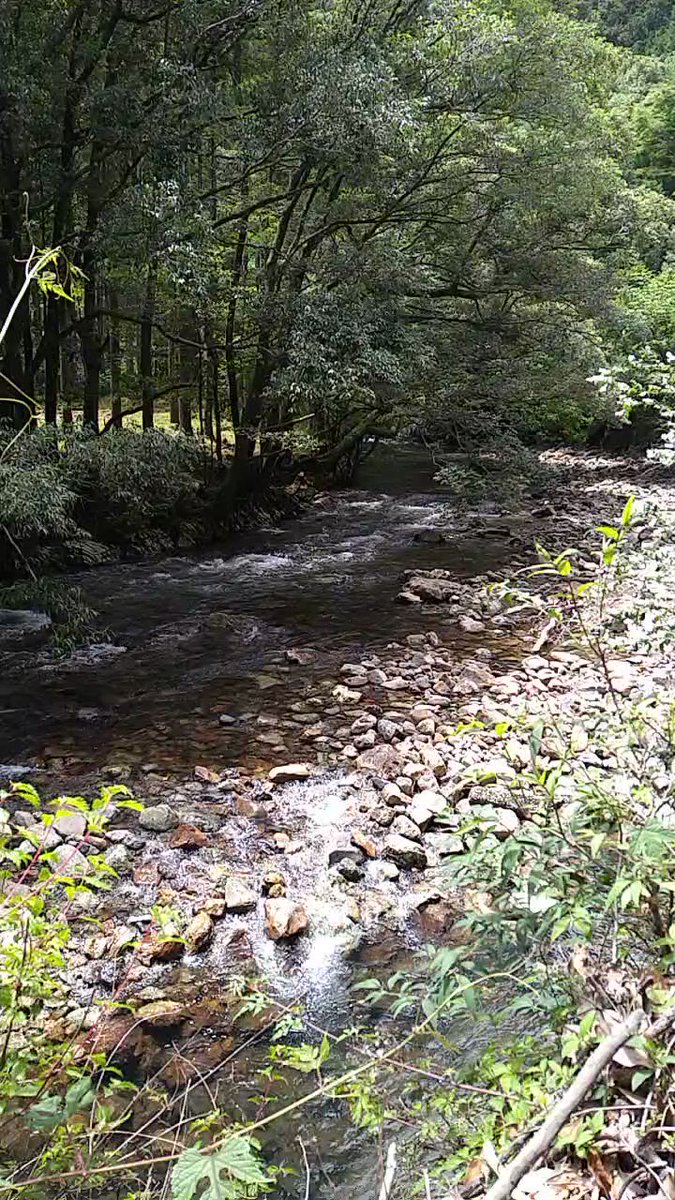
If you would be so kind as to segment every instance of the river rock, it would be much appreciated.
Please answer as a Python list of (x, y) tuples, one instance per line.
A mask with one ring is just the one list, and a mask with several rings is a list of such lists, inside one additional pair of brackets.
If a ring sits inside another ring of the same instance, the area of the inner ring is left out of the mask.
[(155, 962), (165, 962), (174, 960), (182, 957), (184, 950), (184, 943), (177, 931), (167, 931), (163, 934), (157, 934), (141, 941), (137, 947), (136, 953), (139, 961), (145, 965), (150, 965)]
[(240, 913), (252, 910), (256, 907), (258, 898), (256, 893), (247, 881), (232, 875), (227, 880), (225, 886), (225, 904), (228, 912)]
[(224, 713), (219, 716), (218, 720), (220, 725), (224, 727), (231, 727), (237, 724), (237, 718), (229, 713)]
[(400, 727), (392, 720), (386, 718), (382, 718), (377, 723), (377, 731), (385, 742), (391, 742), (400, 731)]
[(224, 896), (213, 895), (209, 897), (202, 903), (200, 903), (196, 906), (197, 912), (202, 911), (206, 912), (211, 918), (220, 918), (225, 914), (226, 908), (226, 901)]
[(50, 851), (50, 867), (54, 873), (67, 877), (78, 877), (91, 873), (92, 868), (86, 857), (71, 845), (61, 844)]
[(395, 819), (392, 825), (393, 834), (401, 835), (404, 838), (416, 841), (420, 841), (421, 837), (420, 827), (408, 817), (404, 815), (398, 815)]
[(125, 846), (121, 844), (117, 844), (108, 849), (105, 855), (105, 860), (108, 866), (112, 868), (117, 874), (122, 874), (131, 870), (132, 862), (132, 855), (129, 849)]
[(269, 771), (268, 778), (273, 784), (297, 781), (303, 781), (309, 778), (311, 773), (311, 769), (309, 765), (300, 763), (292, 763), (281, 765), (273, 768)]
[(397, 774), (401, 766), (401, 761), (398, 753), (391, 745), (377, 745), (360, 754), (357, 759), (357, 765), (360, 770), (367, 771), (384, 777)]
[(308, 919), (304, 909), (301, 905), (285, 897), (267, 899), (265, 906), (266, 924), (267, 935), (274, 940), (289, 939), (304, 933), (308, 927)]
[(185, 940), (188, 947), (192, 952), (197, 952), (206, 947), (213, 937), (214, 929), (213, 921), (207, 912), (201, 911), (193, 918), (188, 927), (185, 934)]
[(161, 999), (144, 1004), (136, 1010), (135, 1015), (136, 1019), (150, 1026), (161, 1028), (168, 1028), (180, 1024), (185, 1018), (186, 1013), (184, 1005), (178, 1002), (165, 999)]
[(521, 824), (520, 819), (517, 814), (512, 809), (504, 808), (498, 808), (494, 810), (495, 823), (494, 828), (495, 836), (502, 840), (507, 838), (519, 830)]
[(397, 594), (395, 599), (397, 603), (413, 606), (422, 604), (422, 597), (407, 589), (404, 589)]
[(161, 803), (157, 805), (146, 807), (139, 815), (139, 823), (143, 828), (156, 833), (166, 832), (176, 827), (180, 821), (176, 813), (167, 803)]
[(346, 861), (359, 864), (363, 861), (363, 853), (359, 847), (353, 843), (349, 845), (334, 847), (329, 851), (328, 858), (328, 862), (330, 866), (336, 866)]
[(419, 753), (425, 766), (437, 777), (442, 777), (446, 772), (445, 762), (438, 750), (432, 745), (423, 744), (419, 749)]
[(27, 827), (26, 832), (30, 837), (30, 841), (25, 848), (30, 849), (35, 849), (39, 846), (43, 850), (51, 851), (62, 844), (62, 839), (53, 825), (46, 825), (41, 822), (37, 822)]
[(395, 809), (388, 807), (382, 807), (378, 806), (371, 811), (371, 819), (376, 823), (382, 827), (390, 827), (395, 817)]
[(365, 682), (365, 677), (367, 674), (367, 668), (361, 664), (349, 663), (343, 663), (340, 668), (340, 673), (341, 675), (353, 677), (358, 676), (363, 676)]
[(413, 780), (407, 776), (398, 776), (395, 781), (396, 785), (400, 790), (404, 797), (408, 797), (412, 796), (414, 788)]
[(464, 846), (461, 838), (455, 834), (442, 831), (427, 833), (423, 841), (441, 858), (448, 857), (455, 854), (459, 854), (464, 852)]
[(427, 830), (435, 820), (437, 815), (436, 813), (415, 801), (408, 810), (407, 815), (412, 823), (422, 831)]
[(427, 865), (427, 856), (420, 844), (399, 834), (394, 833), (387, 836), (384, 845), (384, 856), (398, 866), (415, 869), (424, 869)]
[(178, 826), (172, 834), (169, 840), (169, 846), (174, 849), (192, 850), (202, 848), (207, 844), (208, 840), (207, 834), (201, 829), (193, 825), (183, 823)]
[(335, 699), (341, 704), (356, 703), (362, 698), (362, 692), (350, 688), (344, 685), (340, 684), (333, 689), (332, 694)]
[(373, 667), (368, 673), (368, 682), (377, 686), (383, 686), (387, 681), (387, 674), (381, 667)]
[(422, 601), (430, 603), (443, 603), (451, 599), (457, 586), (448, 580), (417, 575), (409, 579), (406, 590), (418, 595)]
[(375, 745), (376, 741), (376, 732), (372, 729), (370, 729), (365, 732), (355, 737), (353, 743), (356, 749), (360, 751), (369, 749)]
[(85, 836), (87, 827), (87, 819), (84, 813), (77, 811), (62, 811), (54, 818), (53, 827), (58, 834), (63, 838), (67, 840), (80, 840)]
[(364, 733), (372, 729), (378, 724), (377, 719), (374, 715), (367, 713), (362, 713), (352, 724), (350, 730), (351, 734), (359, 734)]
[(373, 859), (377, 858), (378, 851), (374, 842), (362, 831), (358, 829), (352, 831), (351, 840), (355, 847), (362, 851), (368, 858)]
[(387, 782), (383, 788), (381, 794), (385, 804), (395, 807), (405, 804), (405, 797), (400, 787), (397, 783)]
[(380, 860), (375, 865), (375, 870), (378, 878), (383, 881), (392, 882), (396, 881), (399, 877), (400, 873), (398, 867), (391, 861)]
[(473, 633), (481, 632), (485, 630), (485, 623), (481, 620), (469, 614), (462, 614), (458, 620), (458, 625), (464, 632)]
[(447, 807), (448, 802), (445, 796), (438, 792), (430, 789), (426, 789), (418, 792), (415, 796), (413, 803), (423, 807), (438, 815), (442, 814)]
[(314, 649), (307, 647), (299, 647), (297, 648), (291, 648), (286, 650), (286, 657), (287, 661), (295, 663), (299, 665), (306, 666), (310, 665), (316, 661), (317, 653)]
[(345, 858), (337, 864), (336, 870), (346, 881), (355, 883), (361, 881), (364, 877), (364, 872), (363, 868), (360, 864)]

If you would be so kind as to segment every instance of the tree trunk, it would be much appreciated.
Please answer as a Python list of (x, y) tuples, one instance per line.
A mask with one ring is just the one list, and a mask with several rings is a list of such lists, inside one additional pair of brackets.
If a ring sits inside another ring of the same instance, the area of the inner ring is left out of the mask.
[(60, 369), (59, 371), (60, 349), (59, 341), (60, 323), (60, 305), (58, 299), (52, 295), (48, 295), (45, 306), (44, 329), (44, 349), (45, 353), (44, 368), (45, 374), (44, 397), (44, 411), (46, 424), (56, 425), (57, 419)]
[[(121, 348), (120, 323), (118, 317), (113, 314), (110, 318), (109, 340), (110, 354), (110, 373), (111, 421), (114, 428), (122, 428), (121, 361)], [(119, 297), (116, 288), (110, 287), (108, 292), (111, 311), (115, 314), (119, 311)]]
[(97, 307), (97, 294), (94, 255), (88, 250), (84, 259), (85, 282), (84, 287), (84, 317), (79, 326), (79, 332), (84, 370), (83, 425), (98, 432), (99, 428), (100, 393), (100, 377), (102, 365), (102, 346), (96, 313)]
[(156, 263), (153, 255), (147, 265), (146, 284), (140, 331), (140, 365), (142, 412), (142, 423), (144, 431), (154, 426), (154, 398), (153, 369), (153, 325), (155, 310), (156, 278)]

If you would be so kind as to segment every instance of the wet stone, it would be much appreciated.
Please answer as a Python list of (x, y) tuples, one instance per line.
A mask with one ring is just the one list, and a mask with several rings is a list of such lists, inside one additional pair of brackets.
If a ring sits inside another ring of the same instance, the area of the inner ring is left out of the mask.
[(179, 823), (177, 813), (167, 804), (163, 803), (155, 806), (146, 807), (139, 815), (139, 824), (145, 829), (158, 833), (165, 832), (176, 827)]
[(308, 918), (302, 906), (285, 897), (267, 899), (265, 904), (266, 928), (269, 937), (274, 940), (289, 939), (304, 933), (308, 927)]
[(392, 833), (414, 841), (419, 841), (421, 837), (420, 827), (405, 815), (399, 815), (394, 820), (392, 827)]
[(233, 876), (227, 879), (225, 887), (225, 901), (228, 912), (242, 913), (254, 909), (257, 904), (257, 894), (247, 881)]
[(384, 845), (384, 856), (400, 867), (415, 869), (425, 869), (428, 863), (427, 856), (420, 844), (401, 835), (394, 833), (387, 836)]

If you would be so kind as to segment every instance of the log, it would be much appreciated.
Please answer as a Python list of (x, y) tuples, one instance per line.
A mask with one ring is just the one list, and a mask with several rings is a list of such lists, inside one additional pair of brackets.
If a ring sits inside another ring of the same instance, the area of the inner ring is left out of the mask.
[(634, 1011), (609, 1034), (593, 1052), (575, 1079), (551, 1110), (541, 1126), (501, 1174), (495, 1183), (484, 1195), (484, 1200), (508, 1200), (517, 1184), (548, 1150), (570, 1117), (580, 1105), (616, 1052), (633, 1036), (644, 1028), (646, 1018), (643, 1009)]

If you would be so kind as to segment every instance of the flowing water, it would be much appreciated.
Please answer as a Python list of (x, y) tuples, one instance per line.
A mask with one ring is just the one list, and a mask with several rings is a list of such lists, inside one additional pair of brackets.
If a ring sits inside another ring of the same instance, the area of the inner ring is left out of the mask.
[[(53, 763), (57, 771), (154, 762), (164, 769), (191, 769), (198, 760), (214, 767), (260, 760), (242, 723), (227, 729), (217, 723), (219, 714), (283, 713), (302, 690), (350, 656), (360, 655), (423, 627), (442, 629), (443, 620), (394, 604), (403, 569), (442, 566), (468, 577), (501, 564), (509, 548), (460, 531), (464, 528), (447, 497), (433, 483), (433, 467), (426, 454), (413, 447), (394, 447), (368, 460), (355, 488), (321, 497), (301, 519), (243, 537), (225, 548), (143, 562), (118, 564), (71, 576), (67, 581), (81, 586), (112, 638), (111, 643), (76, 652), (64, 663), (37, 663), (22, 653), (5, 652), (0, 661), (0, 762), (19, 763), (30, 757)], [(314, 647), (315, 661), (302, 667), (285, 664), (283, 651), (292, 647)], [(423, 539), (436, 529), (448, 532), (452, 540), (434, 545)], [(454, 633), (458, 654), (463, 642)]]
[[(37, 763), (63, 785), (63, 776), (93, 774), (116, 765), (186, 775), (199, 763), (216, 770), (235, 765), (264, 770), (275, 762), (308, 755), (306, 743), (294, 746), (292, 732), (285, 732), (282, 759), (273, 743), (265, 746), (251, 736), (252, 722), (264, 714), (272, 727), (345, 660), (356, 660), (411, 632), (433, 627), (443, 635), (444, 616), (394, 603), (404, 569), (446, 567), (467, 578), (503, 566), (512, 551), (507, 544), (478, 537), (482, 514), (460, 516), (433, 480), (433, 465), (419, 448), (385, 447), (366, 463), (354, 488), (320, 497), (301, 518), (281, 527), (266, 528), (220, 548), (139, 563), (116, 564), (73, 576), (109, 631), (111, 642), (76, 653), (61, 663), (6, 647), (0, 658), (0, 763)], [(346, 799), (338, 772), (334, 778), (288, 789), (288, 806), (305, 825), (305, 848), (295, 869), (299, 885), (312, 890), (312, 935), (294, 955), (268, 940), (262, 928), (252, 931), (258, 968), (283, 1003), (305, 998), (310, 1019), (337, 1028), (350, 1017), (349, 985), (354, 967), (340, 934), (322, 916), (330, 901), (324, 893), (326, 850), (344, 823)], [(376, 1195), (380, 1165), (374, 1144), (355, 1135), (338, 1104), (324, 1101), (269, 1132), (269, 1155), (302, 1164), (296, 1138), (310, 1127), (313, 1200), (368, 1200)], [(259, 1061), (256, 1051), (237, 1060), (237, 1076), (219, 1081), (243, 1102)], [(475, 640), (449, 625), (442, 640), (460, 657), (477, 646)], [(292, 1179), (280, 1186), (284, 1196), (304, 1195), (304, 1182)], [(380, 968), (392, 951), (387, 941), (369, 957)], [(301, 650), (302, 663), (288, 661), (287, 650)], [(235, 719), (229, 726), (219, 722), (222, 713)], [(446, 541), (434, 540), (434, 531), (444, 531)]]

